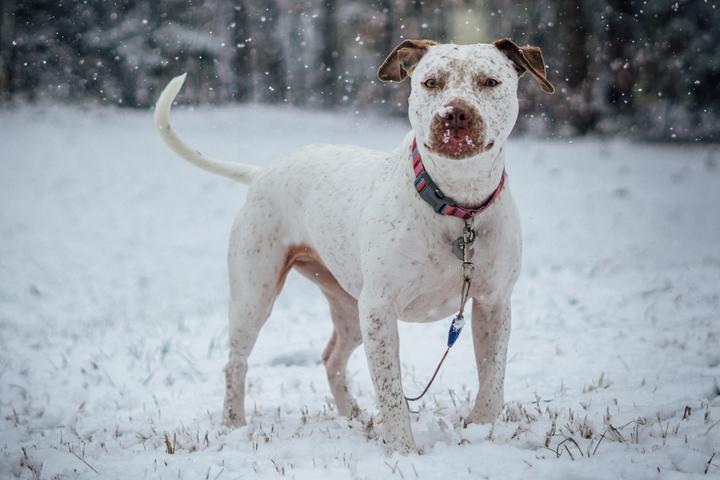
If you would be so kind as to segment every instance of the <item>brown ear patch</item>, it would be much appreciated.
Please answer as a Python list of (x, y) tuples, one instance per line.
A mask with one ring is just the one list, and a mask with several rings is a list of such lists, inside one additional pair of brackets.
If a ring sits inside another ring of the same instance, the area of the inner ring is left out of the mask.
[(552, 94), (556, 91), (553, 86), (547, 79), (545, 65), (540, 48), (531, 46), (519, 47), (508, 39), (502, 39), (494, 42), (494, 45), (513, 62), (520, 75), (528, 71), (545, 92)]
[(429, 47), (438, 44), (432, 40), (422, 39), (420, 40), (405, 40), (395, 47), (388, 56), (378, 70), (377, 75), (380, 80), (386, 82), (400, 82), (410, 75), (417, 64), (427, 51)]

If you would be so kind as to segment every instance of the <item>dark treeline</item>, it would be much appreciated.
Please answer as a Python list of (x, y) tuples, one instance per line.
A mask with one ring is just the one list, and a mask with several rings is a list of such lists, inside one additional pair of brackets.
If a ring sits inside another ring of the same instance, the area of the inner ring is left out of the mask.
[(463, 1), (378, 0), (370, 2), (350, 0), (85, 0), (0, 0), (0, 103), (44, 98), (107, 103), (148, 109), (170, 77), (188, 71), (188, 81), (181, 100), (190, 103), (264, 102), (323, 108), (371, 109), (403, 115), (408, 85), (386, 85), (376, 81), (375, 70), (390, 49), (404, 38), (425, 38), (458, 43), (487, 42), (504, 37), (541, 47), (558, 93), (551, 97), (523, 83), (521, 130), (563, 136), (591, 133), (611, 134), (620, 133), (640, 138), (719, 141), (720, 135), (718, 85), (720, 81), (720, 6), (718, 0), (589, 1), (549, 0), (542, 2), (499, 0)]

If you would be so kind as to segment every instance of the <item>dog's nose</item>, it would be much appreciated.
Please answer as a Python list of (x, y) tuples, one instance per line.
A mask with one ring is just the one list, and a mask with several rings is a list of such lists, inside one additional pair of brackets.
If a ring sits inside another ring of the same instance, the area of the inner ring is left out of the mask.
[(460, 102), (452, 101), (445, 105), (443, 118), (445, 122), (445, 126), (449, 129), (455, 131), (456, 135), (459, 130), (468, 129), (473, 119), (472, 110), (462, 103)]

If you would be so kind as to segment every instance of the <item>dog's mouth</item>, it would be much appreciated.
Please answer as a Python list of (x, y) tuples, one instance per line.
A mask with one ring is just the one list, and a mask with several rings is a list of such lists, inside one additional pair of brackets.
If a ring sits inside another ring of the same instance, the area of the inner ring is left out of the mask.
[(481, 153), (490, 149), (494, 146), (494, 141), (485, 142), (485, 125), (480, 121), (474, 121), (466, 127), (457, 127), (452, 125), (445, 119), (437, 115), (433, 119), (431, 126), (431, 130), (430, 141), (425, 144), (426, 148), (440, 155), (454, 159), (461, 159), (473, 156)]

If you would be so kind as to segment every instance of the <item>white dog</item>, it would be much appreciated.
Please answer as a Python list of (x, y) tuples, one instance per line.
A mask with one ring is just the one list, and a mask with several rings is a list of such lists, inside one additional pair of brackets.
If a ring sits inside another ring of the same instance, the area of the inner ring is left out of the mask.
[[(247, 359), (291, 267), (317, 284), (329, 302), (334, 331), (322, 356), (339, 414), (353, 415), (359, 411), (346, 382), (346, 364), (351, 354), (363, 341), (377, 399), (386, 443), (390, 449), (405, 452), (416, 450), (401, 381), (397, 321), (428, 322), (451, 316), (467, 298), (472, 298), (472, 332), (480, 387), (468, 422), (492, 422), (502, 407), (507, 343), (510, 331), (510, 297), (521, 263), (521, 235), (517, 210), (505, 180), (503, 146), (518, 116), (517, 81), (527, 71), (547, 93), (555, 91), (545, 76), (545, 66), (539, 48), (517, 46), (509, 40), (470, 45), (437, 44), (429, 40), (405, 40), (392, 51), (378, 71), (379, 80), (399, 82), (410, 76), (409, 118), (413, 129), (391, 154), (352, 146), (314, 145), (303, 148), (286, 161), (262, 170), (240, 164), (211, 160), (185, 145), (169, 127), (169, 110), (184, 81), (184, 75), (173, 79), (162, 93), (154, 113), (157, 126), (167, 145), (181, 156), (204, 169), (250, 184), (246, 203), (238, 215), (231, 233), (228, 258), (230, 289), (229, 323), (230, 349), (226, 371), (225, 423), (233, 427), (246, 424), (244, 402)], [(455, 334), (463, 324), (459, 316), (454, 323)]]

